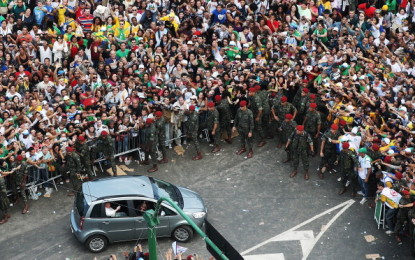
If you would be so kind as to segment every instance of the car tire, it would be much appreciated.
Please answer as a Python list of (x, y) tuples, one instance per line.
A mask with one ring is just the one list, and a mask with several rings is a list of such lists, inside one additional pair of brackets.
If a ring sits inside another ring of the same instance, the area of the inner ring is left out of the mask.
[(172, 238), (177, 241), (179, 242), (186, 243), (190, 241), (193, 237), (193, 229), (189, 226), (183, 225), (174, 229), (174, 230), (172, 233)]
[(97, 253), (101, 252), (105, 250), (108, 244), (108, 241), (106, 237), (101, 235), (92, 235), (87, 239), (85, 244), (89, 251), (94, 252), (92, 253)]

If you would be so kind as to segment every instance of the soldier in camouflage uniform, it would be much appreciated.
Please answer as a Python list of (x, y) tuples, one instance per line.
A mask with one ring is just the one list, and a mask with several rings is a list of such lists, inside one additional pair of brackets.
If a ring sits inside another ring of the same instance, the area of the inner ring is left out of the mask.
[(26, 180), (28, 173), (28, 165), (26, 161), (22, 159), (24, 159), (24, 153), (21, 154), (23, 155), (18, 155), (14, 161), (14, 157), (10, 157), (11, 163), (10, 162), (11, 168), (16, 169), (14, 176), (14, 180), (15, 182), (13, 186), (13, 193), (17, 198), (18, 192), (18, 187), (20, 190), (20, 194), (23, 201), (24, 207), (22, 211), (22, 215), (27, 213), (29, 208), (26, 193)]
[(261, 85), (256, 85), (255, 88), (257, 92), (257, 94), (260, 98), (263, 109), (262, 118), (262, 129), (264, 129), (264, 134), (265, 136), (270, 138), (269, 129), (270, 131), (270, 116), (271, 112), (269, 99), (267, 90), (262, 88)]
[(301, 94), (297, 104), (296, 103), (297, 113), (296, 119), (299, 124), (303, 123), (305, 117), (308, 109), (309, 107), (309, 92), (308, 88), (303, 88), (301, 92)]
[(342, 144), (342, 150), (339, 156), (339, 167), (342, 180), (341, 184), (342, 186), (338, 194), (340, 195), (344, 194), (347, 190), (347, 182), (349, 182), (352, 190), (353, 195), (356, 191), (358, 186), (357, 181), (357, 169), (359, 164), (358, 159), (356, 153), (350, 150), (350, 145), (347, 141)]
[(258, 147), (262, 147), (266, 144), (265, 139), (264, 133), (262, 127), (262, 121), (263, 109), (262, 102), (260, 96), (256, 94), (256, 89), (254, 88), (249, 88), (248, 101), (249, 99), (249, 107), (253, 114), (256, 133), (258, 134), (259, 140)]
[(318, 146), (318, 144), (321, 127), (322, 122), (321, 121), (320, 113), (316, 110), (317, 106), (317, 104), (312, 102), (309, 106), (309, 110), (306, 114), (303, 124), (305, 126), (305, 130), (309, 133), (313, 140), (313, 145), (316, 149)]
[(148, 173), (152, 173), (158, 171), (157, 160), (158, 156), (157, 151), (158, 139), (158, 135), (156, 125), (151, 118), (147, 118), (146, 121), (146, 129), (145, 133), (146, 137), (147, 147), (148, 150), (146, 154), (146, 161), (148, 161), (149, 154), (150, 156), (151, 154), (151, 158), (153, 165), (149, 170), (147, 170)]
[(235, 118), (234, 124), (233, 131), (237, 130), (240, 138), (241, 144), (241, 148), (235, 154), (240, 155), (244, 153), (248, 150), (247, 158), (253, 158), (252, 141), (252, 135), (254, 128), (254, 122), (253, 115), (252, 111), (247, 108), (247, 102), (243, 100), (240, 103), (240, 108), (237, 112)]
[(158, 146), (162, 154), (163, 158), (162, 160), (158, 161), (161, 164), (167, 163), (168, 162), (167, 155), (165, 147), (166, 146), (165, 127), (165, 118), (163, 117), (163, 113), (160, 111), (156, 111), (155, 113), (156, 119), (155, 123), (158, 135)]
[(324, 174), (325, 168), (331, 170), (335, 163), (337, 159), (337, 149), (336, 144), (340, 142), (338, 140), (341, 134), (338, 130), (338, 125), (336, 124), (332, 124), (330, 130), (329, 130), (322, 136), (322, 140), (320, 148), (320, 155), (322, 158), (319, 167), (318, 172), (320, 180), (324, 178), (323, 172)]
[(396, 216), (396, 222), (394, 231), (396, 240), (401, 243), (401, 239), (399, 235), (399, 234), (403, 229), (404, 224), (408, 219), (409, 213), (410, 211), (413, 207), (414, 203), (414, 199), (410, 196), (410, 192), (406, 190), (403, 190), (402, 193), (403, 195), (399, 202), (399, 206), (398, 212)]
[(107, 131), (102, 131), (101, 134), (101, 144), (99, 144), (103, 147), (99, 150), (103, 152), (105, 159), (110, 161), (112, 169), (113, 175), (113, 176), (117, 176), (117, 170), (114, 155), (114, 142), (113, 138), (110, 137)]
[(0, 162), (0, 210), (3, 214), (3, 218), (0, 220), (0, 224), (2, 224), (6, 223), (11, 216), (8, 212), (10, 204), (10, 202), (7, 196), (7, 191), (5, 179), (6, 176), (13, 173), (13, 171), (9, 171), (8, 166), (6, 161), (1, 159)]
[(213, 138), (214, 149), (210, 152), (214, 153), (219, 152), (221, 148), (220, 148), (219, 144), (220, 138), (219, 112), (218, 111), (215, 107), (215, 103), (211, 102), (209, 102), (207, 106), (208, 106), (207, 125), (207, 127)]
[(71, 184), (72, 182), (73, 191), (69, 192), (67, 196), (74, 196), (75, 192), (79, 192), (80, 191), (82, 187), (82, 183), (81, 176), (80, 174), (82, 165), (80, 157), (75, 151), (73, 147), (67, 146), (66, 151), (64, 171), (69, 173)]
[(90, 154), (91, 155), (89, 147), (85, 141), (85, 137), (81, 135), (78, 137), (77, 144), (76, 142), (75, 147), (81, 159), (81, 163), (84, 169), (85, 169), (85, 173), (88, 175), (89, 179), (92, 179), (93, 177), (92, 164), (91, 158)]
[[(271, 111), (275, 120), (281, 124), (284, 119), (286, 114), (292, 114), (293, 116), (293, 118), (295, 118), (297, 111), (296, 109), (291, 103), (287, 102), (288, 98), (284, 96), (280, 98), (281, 102), (280, 105), (276, 107), (274, 106)], [(277, 140), (278, 146), (276, 147), (281, 148), (282, 145), (286, 145), (282, 141), (280, 136), (278, 142)]]
[(196, 106), (192, 105), (189, 108), (189, 114), (187, 124), (188, 132), (190, 135), (195, 147), (196, 153), (196, 155), (192, 157), (192, 160), (201, 160), (203, 157), (201, 151), (200, 153), (200, 148), (198, 139), (199, 121), (199, 116), (197, 112), (195, 111), (195, 107)]
[[(297, 124), (293, 119), (293, 115), (291, 114), (286, 114), (285, 117), (284, 121), (282, 121), (280, 129), (281, 136), (280, 134), (281, 139), (281, 143), (282, 141), (285, 145), (288, 141), (288, 140), (292, 135), (295, 131)], [(287, 147), (287, 149), (285, 149), (287, 153), (287, 157), (286, 160), (283, 161), (283, 163), (286, 163), (290, 161), (291, 159), (290, 147)]]
[(303, 125), (298, 125), (295, 132), (293, 132), (291, 136), (288, 140), (285, 146), (286, 150), (290, 146), (292, 160), (293, 170), (290, 175), (290, 179), (296, 176), (299, 163), (301, 159), (303, 165), (304, 171), (304, 179), (307, 180), (309, 179), (309, 165), (308, 150), (310, 147), (311, 153), (314, 153), (314, 149), (312, 140), (309, 134), (305, 131)]
[(224, 140), (229, 144), (232, 144), (232, 140), (231, 135), (232, 137), (231, 119), (232, 119), (230, 107), (228, 102), (226, 98), (224, 101), (220, 95), (216, 95), (215, 97), (216, 105), (217, 103), (216, 109), (218, 110), (219, 114), (219, 120), (220, 130), (222, 131), (226, 131), (227, 137), (228, 138)]
[(280, 127), (281, 122), (275, 120), (275, 118), (273, 112), (273, 108), (279, 107), (280, 103), (281, 103), (282, 91), (277, 91), (279, 92), (272, 91), (270, 95), (269, 104), (270, 102), (270, 136), (273, 137), (275, 136), (277, 132)]

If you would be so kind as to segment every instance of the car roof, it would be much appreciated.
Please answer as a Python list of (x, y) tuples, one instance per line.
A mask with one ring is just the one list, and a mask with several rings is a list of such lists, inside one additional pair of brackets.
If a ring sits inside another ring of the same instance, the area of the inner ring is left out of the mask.
[(141, 196), (145, 197), (154, 198), (153, 188), (149, 179), (147, 176), (119, 176), (115, 177), (112, 177), (97, 179), (93, 181), (83, 183), (82, 188), (85, 199), (89, 205), (94, 201), (106, 198), (110, 198), (128, 196)]

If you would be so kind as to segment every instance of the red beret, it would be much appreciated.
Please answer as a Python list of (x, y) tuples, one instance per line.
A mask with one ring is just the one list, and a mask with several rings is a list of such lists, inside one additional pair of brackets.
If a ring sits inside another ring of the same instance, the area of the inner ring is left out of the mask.
[(16, 157), (17, 161), (22, 161), (23, 160), (23, 156), (21, 155), (19, 155)]
[(403, 178), (403, 174), (400, 172), (396, 172), (395, 175), (395, 177), (399, 180)]
[(303, 92), (305, 93), (309, 93), (309, 89), (307, 88), (303, 88)]
[(381, 139), (377, 138), (375, 138), (375, 140), (374, 138), (372, 142), (375, 143), (381, 143)]
[(252, 88), (249, 88), (249, 92), (256, 92), (256, 89), (254, 87), (250, 87)]
[(378, 144), (374, 144), (373, 143), (372, 148), (374, 151), (379, 151), (380, 148)]
[(189, 108), (190, 111), (195, 111), (195, 106), (193, 105), (192, 104)]
[(315, 108), (313, 109), (317, 108), (317, 104), (315, 103), (311, 103), (310, 106), (310, 108)]
[(101, 134), (101, 136), (107, 136), (108, 134), (108, 132), (106, 131), (102, 131)]
[(256, 91), (257, 91), (261, 90), (261, 86), (259, 85), (255, 85), (254, 87)]
[(72, 147), (68, 146), (67, 148), (66, 146), (66, 151), (69, 152), (73, 152), (74, 150)]
[(407, 190), (403, 190), (402, 193), (404, 195), (410, 195), (410, 192)]
[(275, 92), (271, 92), (270, 96), (273, 97), (274, 97), (278, 94)]
[(281, 97), (281, 102), (287, 102), (287, 100), (288, 100), (286, 96), (282, 96), (284, 97)]
[(153, 123), (153, 119), (151, 118), (147, 118), (146, 121), (147, 124), (149, 124)]
[(296, 130), (300, 131), (304, 131), (304, 126), (302, 125), (298, 125), (296, 128)]
[(247, 105), (247, 101), (243, 100), (240, 102), (240, 107), (245, 107)]
[(78, 140), (81, 141), (85, 141), (85, 137), (81, 135), (79, 137), (78, 135)]
[(348, 149), (350, 146), (351, 145), (347, 142), (343, 142), (345, 143), (342, 143), (342, 148), (344, 149)]
[(155, 114), (156, 117), (162, 117), (163, 114), (162, 111), (156, 111)]
[(215, 103), (211, 102), (210, 102), (206, 105), (209, 107), (215, 107)]
[(215, 101), (221, 101), (222, 99), (222, 97), (220, 95), (216, 95), (215, 97)]
[(339, 123), (340, 125), (345, 126), (347, 124), (345, 120), (340, 120)]
[(293, 119), (293, 115), (291, 114), (286, 114), (285, 117), (285, 119), (289, 119), (289, 120)]
[(391, 163), (392, 157), (390, 156), (385, 156), (384, 161), (386, 163)]
[(314, 94), (310, 94), (309, 98), (310, 96), (310, 99), (316, 99), (316, 95)]
[(338, 130), (338, 125), (336, 124), (332, 124), (331, 127), (332, 130)]

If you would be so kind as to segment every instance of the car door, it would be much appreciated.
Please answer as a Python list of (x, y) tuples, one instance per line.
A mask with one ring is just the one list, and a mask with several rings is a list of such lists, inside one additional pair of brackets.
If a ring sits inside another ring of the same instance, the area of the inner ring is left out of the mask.
[[(138, 199), (133, 201), (134, 206), (136, 210), (136, 215), (135, 219), (136, 229), (137, 238), (147, 238), (148, 236), (148, 226), (140, 210), (141, 205), (144, 203), (147, 205), (147, 210), (151, 209), (155, 210), (155, 201), (153, 201), (147, 198), (142, 198), (144, 199)], [(160, 224), (156, 226), (156, 231), (157, 237), (161, 237), (170, 236), (170, 228), (169, 217), (161, 216), (161, 211), (159, 215)]]
[(99, 226), (101, 230), (105, 231), (108, 235), (112, 241), (127, 241), (136, 239), (135, 232), (135, 220), (133, 215), (133, 211), (131, 210), (132, 204), (130, 200), (118, 200), (109, 202), (111, 207), (115, 209), (119, 206), (120, 208), (117, 215), (113, 217), (106, 216), (105, 206), (106, 202), (101, 204), (101, 214), (102, 218), (100, 220)]

